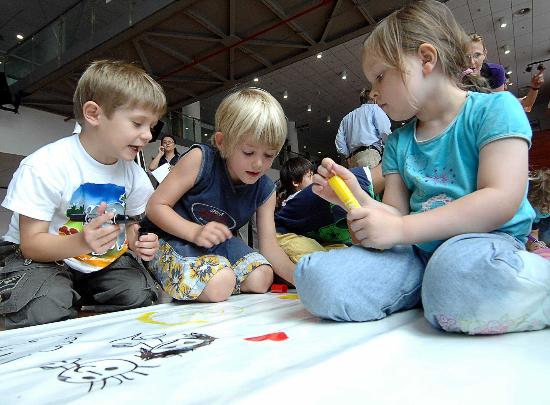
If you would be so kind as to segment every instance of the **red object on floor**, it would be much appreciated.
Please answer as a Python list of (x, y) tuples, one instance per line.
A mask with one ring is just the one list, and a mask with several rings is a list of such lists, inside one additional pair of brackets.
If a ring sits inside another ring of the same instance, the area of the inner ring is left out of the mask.
[(288, 286), (285, 284), (272, 284), (271, 288), (271, 292), (274, 293), (287, 293), (288, 291)]
[(274, 332), (276, 333), (271, 333), (259, 336), (246, 338), (243, 340), (253, 341), (257, 341), (255, 342), (268, 340), (275, 341), (282, 341), (288, 339), (288, 336), (283, 332)]

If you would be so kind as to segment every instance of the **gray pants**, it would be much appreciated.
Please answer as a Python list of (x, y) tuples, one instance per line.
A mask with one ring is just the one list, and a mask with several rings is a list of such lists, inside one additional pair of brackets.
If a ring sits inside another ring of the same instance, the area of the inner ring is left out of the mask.
[(78, 309), (82, 306), (93, 306), (96, 311), (109, 312), (146, 306), (155, 302), (157, 298), (155, 283), (147, 271), (130, 254), (125, 254), (103, 270), (88, 274), (81, 273), (71, 269), (65, 264), (33, 262), (22, 258), (19, 249), (5, 257), (5, 268), (0, 269), (0, 315), (4, 315), (6, 329), (23, 327), (59, 321), (76, 317)]

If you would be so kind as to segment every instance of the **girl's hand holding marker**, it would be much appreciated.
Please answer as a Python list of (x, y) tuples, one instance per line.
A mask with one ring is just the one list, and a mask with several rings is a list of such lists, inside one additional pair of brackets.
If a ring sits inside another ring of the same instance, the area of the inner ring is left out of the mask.
[(361, 208), (359, 203), (349, 188), (340, 176), (334, 175), (327, 180), (329, 185), (338, 197), (344, 204), (348, 212), (353, 208)]

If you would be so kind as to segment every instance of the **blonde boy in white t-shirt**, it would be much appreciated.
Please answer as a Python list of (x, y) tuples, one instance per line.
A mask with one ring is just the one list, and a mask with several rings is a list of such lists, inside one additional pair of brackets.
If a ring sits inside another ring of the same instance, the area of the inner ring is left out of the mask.
[(82, 132), (46, 145), (23, 160), (14, 175), (2, 205), (14, 212), (9, 229), (3, 240), (14, 245), (14, 252), (5, 259), (5, 266), (0, 272), (0, 314), (5, 316), (6, 328), (12, 328), (47, 323), (75, 317), (79, 306), (92, 305), (102, 311), (112, 311), (149, 305), (157, 299), (153, 280), (140, 263), (126, 251), (131, 250), (142, 260), (151, 260), (158, 248), (158, 236), (151, 233), (139, 234), (139, 225), (128, 218), (142, 215), (153, 188), (146, 174), (133, 160), (138, 153), (151, 139), (151, 129), (166, 110), (166, 100), (162, 88), (140, 68), (123, 62), (99, 61), (90, 64), (79, 81), (73, 98), (75, 117), (82, 126)]

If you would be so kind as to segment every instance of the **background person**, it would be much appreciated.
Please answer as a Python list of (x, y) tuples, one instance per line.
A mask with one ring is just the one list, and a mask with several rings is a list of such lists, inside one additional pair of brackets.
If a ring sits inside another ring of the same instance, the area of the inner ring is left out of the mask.
[(472, 74), (484, 77), (488, 81), (489, 85), (493, 92), (504, 91), (506, 80), (504, 67), (499, 64), (485, 62), (487, 55), (487, 50), (483, 42), (483, 38), (479, 34), (473, 33), (469, 35), (470, 42), (468, 51), (466, 55), (469, 63), (469, 67), (472, 71)]
[(172, 166), (176, 166), (175, 165), (179, 159), (180, 155), (176, 148), (176, 144), (174, 138), (169, 135), (165, 135), (162, 139), (157, 155), (153, 159), (149, 166), (149, 170), (153, 171), (164, 164), (168, 163)]
[[(301, 157), (296, 157), (288, 160), (281, 168), (281, 186), (280, 195), (285, 196), (280, 207), (275, 214), (275, 221), (278, 243), (288, 256), (295, 263), (302, 257), (317, 251), (325, 251), (335, 248), (344, 248), (352, 244), (352, 240), (346, 220), (346, 211), (341, 207), (327, 201), (312, 192), (313, 166), (309, 160)], [(370, 169), (366, 167), (359, 167), (350, 169), (357, 178), (362, 189), (372, 196), (374, 195), (370, 173)]]
[(367, 90), (363, 90), (360, 95), (361, 106), (346, 115), (341, 122), (335, 140), (336, 149), (339, 154), (346, 158), (349, 167), (355, 167), (364, 166), (372, 168), (380, 164), (383, 151), (383, 144), (388, 135), (391, 133), (391, 123), (388, 117), (380, 107), (376, 104), (367, 102), (369, 99)]

